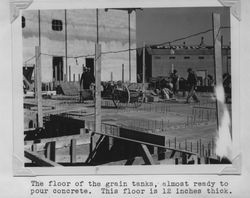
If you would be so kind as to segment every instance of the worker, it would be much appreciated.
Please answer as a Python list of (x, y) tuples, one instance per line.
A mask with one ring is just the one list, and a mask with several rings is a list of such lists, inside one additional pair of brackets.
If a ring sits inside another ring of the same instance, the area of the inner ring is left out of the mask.
[[(94, 82), (95, 82), (95, 78), (94, 77), (92, 73), (91, 75), (90, 69), (87, 67), (83, 66), (83, 72), (81, 76), (80, 83), (80, 102), (84, 102), (83, 93), (84, 90), (90, 90), (90, 87), (93, 86)], [(91, 90), (92, 96), (93, 94)]]
[(189, 103), (189, 99), (192, 97), (195, 102), (200, 102), (198, 98), (195, 90), (197, 85), (197, 77), (196, 73), (191, 69), (193, 68), (188, 68), (187, 72), (188, 72), (187, 84), (188, 86), (188, 97), (187, 95), (186, 103)]

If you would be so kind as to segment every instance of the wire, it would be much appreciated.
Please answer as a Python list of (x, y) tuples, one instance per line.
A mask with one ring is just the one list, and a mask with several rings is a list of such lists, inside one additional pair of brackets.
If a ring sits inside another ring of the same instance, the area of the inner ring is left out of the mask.
[[(173, 43), (183, 40), (185, 40), (194, 37), (211, 32), (214, 29), (210, 29), (196, 33), (183, 37), (171, 41), (167, 41), (162, 43), (150, 45), (150, 47), (162, 46), (167, 44), (170, 45)], [(112, 51), (101, 52), (101, 55), (114, 54), (119, 53), (123, 53), (129, 51), (133, 51), (135, 50), (147, 48), (146, 46), (142, 46), (144, 47), (139, 47), (127, 49), (122, 50)], [(75, 59), (82, 58), (95, 57), (95, 54), (87, 54), (87, 55), (69, 56), (68, 55), (67, 58), (71, 58)], [(214, 40), (215, 41), (219, 35), (220, 31), (223, 29), (230, 29), (230, 27), (228, 26), (221, 26), (218, 31), (217, 34), (217, 35)], [(55, 56), (66, 57), (65, 55), (58, 55), (46, 53), (41, 53), (41, 55), (44, 55), (53, 57)], [(36, 57), (34, 56), (25, 61), (25, 63), (26, 63)], [(99, 56), (96, 60), (100, 58)]]

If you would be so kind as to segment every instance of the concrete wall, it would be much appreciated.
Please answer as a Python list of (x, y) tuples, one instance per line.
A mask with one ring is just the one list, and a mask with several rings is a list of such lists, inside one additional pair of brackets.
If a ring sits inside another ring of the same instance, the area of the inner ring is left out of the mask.
[[(74, 57), (84, 55), (94, 55), (95, 51), (95, 44), (97, 36), (96, 25), (96, 9), (86, 9), (84, 10), (67, 10), (67, 26), (68, 54), (67, 67), (71, 66), (71, 80), (73, 80), (74, 73), (78, 80), (78, 74), (81, 74), (82, 70), (82, 64), (85, 64), (85, 57), (75, 59)], [(42, 73), (42, 82), (51, 82), (53, 69), (52, 64), (53, 56), (64, 56), (63, 60), (64, 74), (66, 74), (65, 53), (65, 21), (64, 10), (40, 10), (41, 32), (41, 51), (43, 54), (41, 55)], [(128, 49), (128, 13), (125, 11), (110, 10), (106, 12), (100, 9), (99, 14), (99, 39), (103, 52), (108, 51), (116, 51)], [(36, 10), (23, 11), (23, 15), (25, 18), (25, 26), (23, 29), (23, 64), (35, 64), (35, 59), (25, 62), (26, 60), (35, 55), (35, 46), (38, 45), (38, 11)], [(125, 80), (129, 79), (128, 71), (129, 59), (128, 51), (125, 52), (102, 55), (102, 81), (110, 80), (110, 75), (113, 71), (113, 80), (121, 80), (122, 63), (125, 65)], [(131, 12), (131, 48), (136, 48), (135, 27), (135, 14)], [(136, 56), (135, 51), (131, 51), (132, 81), (135, 81), (136, 77)], [(52, 30), (52, 19), (62, 20), (63, 26), (62, 31), (56, 31)]]

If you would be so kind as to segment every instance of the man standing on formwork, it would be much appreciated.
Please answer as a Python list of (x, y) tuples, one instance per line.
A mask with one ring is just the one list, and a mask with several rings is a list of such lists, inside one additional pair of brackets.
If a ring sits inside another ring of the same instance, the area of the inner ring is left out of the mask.
[(189, 91), (186, 101), (186, 103), (189, 103), (189, 99), (192, 97), (195, 102), (200, 102), (198, 98), (195, 90), (197, 85), (197, 76), (195, 72), (190, 68), (189, 67), (187, 71), (188, 73), (187, 83), (188, 85), (188, 91)]

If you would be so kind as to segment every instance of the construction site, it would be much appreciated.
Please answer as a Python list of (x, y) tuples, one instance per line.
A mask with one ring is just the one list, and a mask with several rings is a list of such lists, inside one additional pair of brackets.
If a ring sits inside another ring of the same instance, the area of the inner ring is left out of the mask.
[[(54, 11), (27, 11), (22, 18), (24, 54), (23, 74), (24, 144), (25, 167), (33, 167), (119, 165), (165, 165), (208, 164), (226, 164), (231, 162), (227, 159), (219, 157), (216, 153), (216, 145), (221, 117), (226, 108), (231, 116), (231, 57), (230, 40), (227, 45), (223, 37), (230, 36), (230, 21), (225, 24), (223, 20), (227, 12), (222, 11), (209, 16), (212, 26), (209, 30), (195, 32), (176, 38), (165, 38), (164, 42), (155, 44), (140, 42), (143, 38), (139, 36), (139, 22), (145, 20), (147, 9), (137, 8), (126, 8), (122, 9), (107, 9), (86, 11), (89, 31), (94, 38), (84, 35), (89, 42), (81, 41), (86, 49), (83, 54), (73, 55), (78, 49), (76, 42), (71, 40), (78, 30), (71, 28), (74, 17), (82, 11), (75, 12), (66, 10)], [(52, 21), (52, 30), (56, 32), (55, 38), (63, 38), (53, 40), (53, 36), (49, 35), (43, 36), (45, 23), (41, 17), (47, 15), (46, 21)], [(221, 106), (216, 98), (215, 91), (216, 85), (223, 85), (225, 94), (225, 106)], [(197, 76), (197, 80), (194, 90), (191, 91), (187, 75), (192, 69)], [(34, 16), (38, 19), (35, 28), (37, 32), (31, 34), (32, 29), (25, 30)], [(88, 88), (84, 87), (84, 75), (85, 71), (94, 77), (89, 83)], [(119, 35), (114, 39), (108, 40), (108, 34)], [(173, 74), (178, 72), (178, 81), (173, 82)], [(195, 39), (197, 43), (188, 45), (189, 39)], [(205, 38), (211, 38), (211, 44), (206, 44)], [(118, 48), (121, 37), (123, 48)], [(118, 15), (120, 22), (113, 22)], [(123, 34), (115, 31), (128, 32)], [(95, 35), (91, 31), (93, 27)], [(27, 54), (32, 54), (29, 58)], [(195, 97), (191, 93), (195, 92)]]

